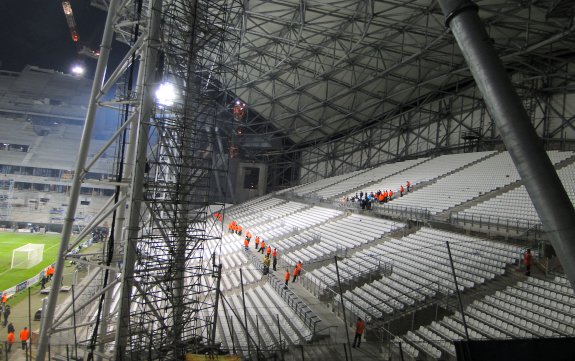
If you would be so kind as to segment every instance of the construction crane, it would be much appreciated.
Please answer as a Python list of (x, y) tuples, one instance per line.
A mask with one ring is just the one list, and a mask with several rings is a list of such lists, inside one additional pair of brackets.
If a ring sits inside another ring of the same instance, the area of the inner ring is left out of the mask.
[(76, 24), (72, 8), (70, 1), (66, 0), (61, 0), (62, 5), (66, 19), (70, 32), (73, 41), (77, 43), (80, 39), (76, 26)]
[(73, 42), (78, 43), (78, 53), (96, 59), (99, 57), (99, 51), (91, 49), (85, 45), (80, 44), (80, 36), (76, 27), (76, 23), (71, 4), (69, 0), (61, 0), (61, 2), (63, 9)]

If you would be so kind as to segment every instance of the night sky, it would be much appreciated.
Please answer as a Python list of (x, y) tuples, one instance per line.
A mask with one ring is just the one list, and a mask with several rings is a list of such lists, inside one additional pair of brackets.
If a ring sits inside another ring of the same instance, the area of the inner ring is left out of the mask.
[[(95, 68), (96, 60), (77, 54), (77, 46), (72, 40), (60, 0), (0, 0), (0, 70), (20, 71), (27, 65), (35, 65), (40, 67), (69, 73), (72, 64), (82, 60), (89, 69)], [(98, 49), (100, 44), (106, 16), (105, 12), (90, 6), (90, 0), (70, 0), (72, 6), (81, 43), (93, 49)]]

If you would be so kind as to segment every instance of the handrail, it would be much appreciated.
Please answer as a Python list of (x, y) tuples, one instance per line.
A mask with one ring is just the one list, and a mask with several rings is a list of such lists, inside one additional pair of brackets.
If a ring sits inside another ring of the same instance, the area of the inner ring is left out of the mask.
[(488, 227), (494, 227), (498, 230), (503, 229), (508, 233), (514, 230), (518, 237), (522, 237), (533, 231), (536, 238), (542, 231), (542, 224), (525, 218), (509, 217), (485, 215), (479, 213), (461, 212), (451, 212), (449, 215), (449, 220), (450, 224), (460, 224), (467, 225), (468, 223), (472, 226), (476, 225), (480, 227), (484, 225)]
[[(286, 302), (294, 311), (303, 322), (307, 325), (313, 330), (312, 334), (314, 334), (316, 330), (318, 324), (322, 322), (322, 321), (301, 298), (290, 289), (284, 289), (282, 284), (274, 274), (270, 274), (268, 278), (269, 283), (274, 289)], [(305, 313), (302, 309), (297, 307), (298, 304), (303, 304), (307, 310)], [(291, 299), (287, 300), (284, 296), (284, 294), (289, 294)], [(295, 298), (296, 302), (293, 301)], [(311, 316), (307, 315), (311, 314)]]

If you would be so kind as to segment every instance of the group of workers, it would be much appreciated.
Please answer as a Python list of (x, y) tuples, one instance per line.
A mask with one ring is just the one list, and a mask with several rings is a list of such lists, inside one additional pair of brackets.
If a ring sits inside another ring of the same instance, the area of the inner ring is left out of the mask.
[[(271, 261), (273, 258), (273, 271), (276, 271), (277, 261), (277, 248), (273, 248), (257, 235), (255, 238), (255, 248), (256, 252), (264, 254), (263, 265), (263, 274), (268, 275)], [(284, 276), (284, 289), (287, 289), (289, 282), (295, 283), (302, 271), (303, 264), (300, 259), (291, 273), (287, 267)], [(360, 318), (357, 319), (354, 342), (352, 347), (360, 347), (361, 342), (361, 338), (364, 332), (365, 326), (365, 322)], [(234, 219), (228, 226), (229, 232), (242, 236), (242, 227)], [(253, 234), (248, 230), (245, 235), (244, 242), (244, 250), (249, 252), (249, 245), (253, 236)], [(393, 195), (393, 191), (390, 190), (386, 195), (382, 192), (376, 192), (378, 199), (384, 199), (380, 197), (389, 197), (389, 201)], [(400, 188), (400, 194), (403, 195), (404, 189), (402, 185)], [(409, 180), (406, 184), (408, 192), (410, 189)]]
[[(298, 261), (294, 268), (293, 273), (292, 284), (296, 281), (302, 270), (302, 262)], [(286, 268), (286, 271), (284, 277), (285, 283), (284, 288), (285, 290), (288, 286), (289, 281), (290, 277), (290, 273), (289, 268)]]
[[(11, 352), (12, 345), (15, 341), (15, 328), (12, 322), (8, 322), (9, 317), (11, 313), (11, 309), (9, 304), (7, 303), (8, 297), (8, 293), (4, 292), (1, 299), (2, 305), (1, 303), (2, 308), (3, 320), (2, 327), (7, 327), (7, 343), (6, 352)], [(29, 328), (25, 327), (20, 333), (20, 340), (22, 343), (22, 349), (25, 350), (27, 346), (27, 342), (30, 337)]]
[[(12, 345), (14, 344), (15, 340), (15, 329), (12, 323), (11, 322), (8, 326), (7, 333), (8, 331), (7, 340), (7, 345), (6, 352), (11, 352)], [(20, 331), (19, 338), (21, 342), (21, 346), (22, 350), (26, 350), (28, 345), (28, 341), (30, 338), (30, 333), (27, 327), (25, 327)]]
[(241, 236), (242, 234), (243, 229), (241, 225), (240, 225), (234, 220), (228, 224), (228, 229), (229, 233), (233, 233), (237, 234)]
[[(263, 240), (260, 236), (255, 236), (255, 251), (264, 255), (263, 262), (263, 274), (266, 275), (269, 273), (271, 263), (273, 271), (277, 271), (277, 267), (278, 257), (277, 248), (273, 248)], [(295, 266), (292, 273), (286, 268), (285, 280), (286, 289), (290, 278), (293, 276), (292, 283), (296, 281), (302, 270), (302, 263), (300, 260)], [(230, 233), (234, 233), (242, 236), (242, 227), (234, 219), (228, 226)], [(244, 245), (244, 250), (249, 252), (249, 246), (253, 235), (249, 230), (245, 232)]]
[(44, 274), (41, 280), (41, 289), (43, 289), (45, 288), (45, 284), (52, 279), (53, 275), (54, 275), (55, 269), (53, 265), (49, 265), (44, 271)]
[[(390, 202), (393, 198), (395, 194), (393, 190), (389, 189), (383, 191), (379, 190), (376, 192), (367, 193), (362, 191), (357, 193), (352, 197), (350, 198), (346, 196), (341, 200), (344, 204), (350, 201), (353, 202), (359, 202), (361, 209), (366, 209), (370, 210), (373, 202), (384, 203)], [(411, 183), (408, 181), (406, 181), (406, 188), (401, 184), (398, 190), (401, 198), (407, 192), (411, 191)]]
[[(386, 203), (392, 200), (395, 193), (392, 189), (387, 190), (379, 190), (376, 192), (367, 193), (362, 191), (357, 194), (351, 199), (352, 201), (365, 199), (365, 200), (373, 202)], [(406, 181), (406, 186), (401, 185), (398, 189), (399, 194), (401, 198), (405, 193), (406, 193), (411, 191), (411, 183), (408, 181)]]

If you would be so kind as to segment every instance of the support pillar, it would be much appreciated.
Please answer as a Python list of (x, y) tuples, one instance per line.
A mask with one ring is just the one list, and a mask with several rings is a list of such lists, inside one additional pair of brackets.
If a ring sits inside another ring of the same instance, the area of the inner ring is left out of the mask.
[(575, 210), (551, 162), (548, 157), (521, 101), (515, 90), (503, 65), (477, 13), (478, 6), (470, 0), (438, 0), (442, 10), (446, 17), (446, 25), (449, 26), (468, 64), (470, 70), (482, 94), (489, 113), (494, 119), (502, 138), (532, 201), (548, 236), (570, 281), (572, 287), (575, 291)]
[(39, 342), (36, 361), (44, 361), (48, 349), (49, 335), (58, 299), (64, 267), (65, 257), (66, 256), (78, 203), (87, 159), (98, 105), (96, 100), (100, 95), (100, 89), (105, 79), (106, 67), (109, 57), (114, 31), (113, 25), (119, 0), (111, 0), (110, 2), (100, 49), (100, 54), (96, 68), (93, 82), (83, 131), (71, 188), (69, 205), (67, 210), (53, 279), (52, 285), (46, 310), (45, 321), (39, 337)]

